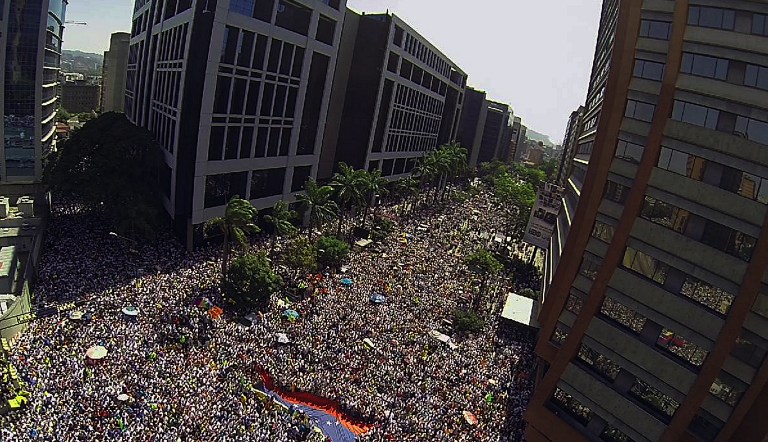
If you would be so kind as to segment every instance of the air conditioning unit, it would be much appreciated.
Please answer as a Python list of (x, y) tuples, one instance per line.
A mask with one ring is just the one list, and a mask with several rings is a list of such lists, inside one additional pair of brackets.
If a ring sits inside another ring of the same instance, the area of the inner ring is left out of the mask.
[(8, 217), (9, 213), (9, 198), (4, 196), (0, 196), (0, 218), (4, 218)]
[(34, 201), (32, 197), (27, 196), (23, 196), (18, 199), (17, 205), (19, 212), (23, 213), (25, 217), (34, 217)]

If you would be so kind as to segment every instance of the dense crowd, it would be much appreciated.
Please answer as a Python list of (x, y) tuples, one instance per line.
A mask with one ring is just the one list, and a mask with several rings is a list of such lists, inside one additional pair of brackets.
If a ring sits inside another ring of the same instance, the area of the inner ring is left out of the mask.
[[(194, 302), (202, 298), (220, 303), (218, 250), (204, 247), (190, 254), (169, 237), (162, 237), (153, 246), (140, 246), (110, 234), (96, 213), (68, 201), (56, 206), (49, 228), (34, 301), (40, 305), (86, 299), (81, 320), (64, 315), (35, 320), (14, 346), (12, 360), (31, 394), (29, 408), (0, 418), (0, 440), (98, 440), (111, 439), (161, 441), (293, 441), (321, 437), (305, 415), (287, 411), (256, 394), (260, 379), (256, 367), (264, 367), (284, 389), (306, 391), (339, 402), (349, 414), (373, 426), (361, 441), (515, 441), (523, 439), (523, 414), (531, 391), (532, 337), (529, 332), (498, 321), (498, 314), (506, 293), (522, 288), (512, 277), (498, 277), (481, 306), (487, 320), (482, 331), (471, 335), (453, 333), (447, 321), (456, 307), (467, 303), (476, 293), (480, 278), (463, 265), (463, 258), (505, 227), (491, 196), (481, 192), (463, 203), (453, 202), (416, 212), (406, 221), (396, 221), (393, 232), (377, 248), (354, 251), (347, 267), (310, 276), (310, 293), (289, 306), (301, 315), (295, 323), (284, 320), (284, 296), (274, 296), (269, 310), (257, 316), (250, 327), (226, 317), (212, 321)], [(84, 354), (93, 344), (105, 346), (109, 354), (101, 361), (89, 361)], [(432, 329), (453, 335), (453, 348), (431, 336)], [(129, 305), (140, 309), (134, 320), (121, 311)], [(277, 333), (286, 333), (291, 343), (281, 345), (274, 340)], [(384, 304), (368, 302), (372, 294), (384, 294)], [(462, 412), (474, 413), (478, 424), (469, 424)], [(396, 219), (394, 208), (384, 208), (383, 213)], [(351, 287), (340, 283), (342, 278), (352, 279)]]

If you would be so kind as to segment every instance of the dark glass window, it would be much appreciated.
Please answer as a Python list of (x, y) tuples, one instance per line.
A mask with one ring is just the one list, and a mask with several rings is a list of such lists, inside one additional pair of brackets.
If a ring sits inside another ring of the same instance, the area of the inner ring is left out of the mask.
[(649, 38), (665, 40), (669, 40), (671, 33), (671, 22), (666, 22), (651, 20), (641, 20), (640, 36)]
[(223, 152), (225, 127), (223, 126), (212, 126), (209, 139), (209, 147), (208, 160), (210, 161), (221, 160)]
[(759, 88), (764, 90), (768, 90), (768, 68), (762, 66), (752, 65), (751, 64), (746, 66), (744, 84), (748, 86)]
[(254, 127), (250, 126), (244, 126), (242, 129), (242, 137), (240, 145), (240, 158), (242, 159), (250, 157), (251, 153), (251, 149), (253, 138)]
[(660, 81), (663, 79), (665, 64), (648, 60), (636, 59), (634, 69), (634, 76), (645, 79)]
[(229, 114), (240, 115), (243, 113), (243, 108), (246, 96), (246, 89), (247, 80), (236, 78), (234, 82), (230, 107)]
[(730, 377), (730, 376), (721, 372), (721, 377), (717, 377), (710, 388), (710, 393), (731, 406), (736, 406), (739, 400), (743, 394), (746, 388), (741, 382), (735, 379), (732, 381), (727, 381)]
[(300, 34), (305, 36), (309, 35), (308, 34), (312, 11), (308, 8), (288, 0), (278, 0), (278, 7), (275, 22), (276, 25)]
[(753, 14), (753, 22), (751, 32), (756, 35), (768, 36), (768, 16), (761, 14)]
[(234, 196), (245, 197), (245, 188), (247, 177), (247, 172), (238, 172), (206, 176), (205, 199), (204, 203), (206, 208), (221, 206), (225, 205)]
[(577, 315), (580, 313), (583, 306), (583, 301), (581, 296), (577, 294), (570, 293), (566, 303), (566, 310), (567, 310)]
[(644, 146), (629, 142), (625, 140), (619, 139), (617, 145), (617, 147), (615, 155), (617, 158), (621, 158), (634, 163), (640, 163), (644, 150)]
[(746, 331), (742, 331), (742, 335), (737, 339), (730, 355), (754, 368), (758, 368), (761, 366), (766, 355), (766, 350), (754, 343), (758, 340), (753, 338)]
[(621, 204), (624, 204), (629, 194), (629, 188), (613, 181), (609, 180), (606, 185), (604, 194), (604, 198), (611, 201)]
[(558, 321), (554, 330), (551, 338), (551, 342), (558, 346), (562, 346), (566, 339), (569, 333), (568, 327)]
[(399, 60), (399, 56), (393, 52), (390, 52), (388, 57), (387, 70), (394, 73), (397, 73), (398, 66)]
[(733, 229), (710, 220), (708, 220), (705, 225), (700, 241), (705, 244), (748, 262), (751, 258), (756, 242), (755, 238)]
[(688, 24), (691, 25), (719, 29), (730, 30), (734, 30), (735, 15), (735, 11), (719, 8), (696, 6), (690, 6), (689, 11)]
[(636, 119), (647, 122), (651, 122), (653, 120), (653, 116), (655, 109), (655, 105), (650, 103), (642, 102), (634, 100), (628, 100), (626, 109), (625, 114), (626, 117)]
[(724, 425), (724, 423), (714, 416), (702, 409), (701, 408), (692, 420), (689, 426), (690, 431), (702, 440), (707, 442), (714, 441), (717, 436)]
[(671, 418), (678, 409), (680, 404), (675, 400), (640, 379), (636, 379), (629, 392), (631, 395), (645, 404), (659, 417), (665, 422), (669, 422)]
[[(234, 159), (238, 158), (238, 153), (240, 133), (240, 126), (229, 126), (227, 130), (227, 136), (225, 152), (225, 160)], [(244, 196), (244, 193), (240, 195), (240, 196)]]
[(252, 69), (263, 70), (266, 53), (267, 44), (268, 38), (262, 35), (258, 35), (256, 38), (255, 50), (253, 58)]
[(593, 237), (607, 243), (611, 243), (614, 235), (615, 230), (614, 226), (611, 225), (598, 220), (596, 220), (593, 227), (592, 237)]
[(273, 73), (278, 73), (279, 64), (282, 45), (282, 41), (275, 39), (273, 39), (271, 44), (267, 66), (267, 71)]
[(274, 168), (272, 169), (268, 169), (256, 170), (252, 172), (250, 191), (250, 199), (252, 200), (277, 195), (282, 194), (286, 168)]
[(693, 75), (722, 80), (726, 80), (730, 61), (725, 59), (698, 54), (688, 53), (684, 53), (682, 59), (681, 72)]
[(673, 205), (646, 195), (643, 207), (641, 211), (641, 217), (655, 223), (663, 226), (680, 233), (684, 233), (686, 225), (690, 217), (690, 213)]
[(251, 80), (248, 90), (247, 97), (245, 113), (247, 115), (256, 115), (259, 96), (260, 81)]
[(768, 123), (763, 121), (741, 116), (737, 116), (735, 130), (736, 133), (745, 137), (750, 140), (763, 144), (768, 144)]
[(591, 367), (596, 373), (605, 378), (612, 381), (615, 380), (619, 373), (620, 367), (607, 357), (599, 353), (586, 345), (582, 343), (577, 356), (579, 359)]
[(279, 73), (283, 75), (290, 75), (292, 66), (292, 60), (294, 49), (294, 45), (288, 43), (284, 43), (283, 45), (281, 58), (280, 63)]
[(248, 17), (252, 17), (255, 4), (256, 0), (230, 0), (230, 4), (229, 11), (248, 16)]
[(604, 316), (610, 319), (635, 333), (639, 334), (645, 325), (647, 318), (643, 316), (626, 306), (609, 297), (605, 297), (601, 309), (600, 313)]
[(626, 268), (631, 270), (661, 285), (663, 285), (669, 272), (670, 266), (649, 255), (627, 246), (622, 264)]
[(710, 108), (696, 104), (675, 100), (672, 119), (683, 122), (711, 129), (716, 129), (719, 118), (720, 110)]
[(291, 192), (296, 192), (304, 190), (304, 186), (307, 180), (311, 175), (311, 166), (298, 166), (294, 167), (294, 171), (292, 181)]
[(592, 417), (592, 411), (569, 394), (557, 387), (551, 399), (551, 402), (554, 406), (570, 415), (573, 418), (583, 425), (587, 425)]
[(299, 135), (297, 154), (302, 155), (313, 154), (315, 150), (316, 144), (317, 133), (319, 126), (320, 114), (327, 75), (330, 60), (328, 56), (315, 52), (312, 55), (307, 91), (305, 98)]
[(607, 424), (600, 435), (600, 440), (607, 442), (633, 442), (635, 441), (618, 429)]
[(402, 41), (404, 33), (404, 30), (400, 27), (396, 25), (393, 39), (393, 43), (394, 45), (399, 47), (402, 45)]
[(688, 341), (682, 336), (666, 328), (663, 328), (657, 339), (656, 345), (671, 354), (697, 367), (701, 366), (709, 353), (692, 342)]
[(598, 272), (600, 265), (599, 258), (590, 256), (584, 256), (581, 264), (579, 273), (584, 276), (592, 280), (594, 280)]
[(228, 26), (225, 28), (224, 41), (224, 47), (221, 54), (221, 62), (228, 64), (235, 64), (235, 58), (238, 47), (239, 33), (240, 29)]
[(229, 96), (232, 78), (224, 76), (218, 76), (215, 94), (213, 112), (223, 114), (227, 112), (229, 101)]
[(243, 31), (242, 39), (238, 49), (238, 57), (237, 64), (243, 67), (247, 67), (251, 66), (251, 58), (252, 54), (255, 35), (253, 32)]
[(266, 22), (271, 22), (274, 5), (274, 0), (256, 0), (253, 15), (253, 17)]
[(315, 38), (316, 40), (329, 45), (333, 45), (336, 27), (336, 21), (321, 15), (319, 19)]

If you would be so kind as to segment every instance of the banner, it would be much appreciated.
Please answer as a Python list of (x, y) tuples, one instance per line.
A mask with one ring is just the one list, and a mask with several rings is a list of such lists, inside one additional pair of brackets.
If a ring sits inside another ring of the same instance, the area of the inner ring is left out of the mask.
[(545, 183), (543, 187), (538, 193), (523, 239), (524, 242), (544, 249), (548, 249), (552, 235), (556, 226), (557, 220), (562, 204), (562, 188), (550, 183)]

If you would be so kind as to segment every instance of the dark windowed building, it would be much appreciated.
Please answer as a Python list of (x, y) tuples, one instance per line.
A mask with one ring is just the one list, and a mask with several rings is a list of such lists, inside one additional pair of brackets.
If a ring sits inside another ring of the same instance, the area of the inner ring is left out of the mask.
[(347, 9), (332, 103), (335, 112), (342, 111), (337, 127), (328, 129), (321, 162), (321, 176), (330, 176), (336, 163), (342, 161), (356, 168), (379, 169), (385, 177), (397, 177), (411, 172), (419, 158), (429, 151), (456, 138), (466, 82), (466, 74), (429, 42), (394, 14), (359, 14)]
[(55, 146), (55, 115), (59, 107), (60, 59), (63, 28), (67, 0), (0, 0), (0, 66), (4, 66), (0, 74), (0, 107), (3, 123), (0, 127), (0, 137), (3, 141), (3, 148), (0, 152), (0, 182), (29, 183), (38, 182), (42, 176), (44, 158)]
[(768, 361), (768, 131), (768, 3), (761, 1), (691, 1), (604, 0), (587, 100), (568, 176), (564, 180), (564, 201), (547, 259), (550, 275), (540, 316), (541, 330), (536, 352), (539, 358), (536, 388), (526, 413), (528, 441), (760, 441), (768, 437)]
[(101, 101), (100, 105), (102, 112), (108, 112), (112, 111), (119, 112), (124, 112), (125, 89), (128, 55), (130, 44), (131, 34), (124, 32), (116, 32), (111, 35), (109, 50), (104, 52), (102, 74)]
[(61, 96), (61, 107), (69, 112), (74, 113), (90, 112), (99, 110), (100, 106), (101, 87), (97, 84), (90, 83), (85, 80), (75, 80), (62, 83)]
[(461, 115), (457, 141), (468, 150), (468, 167), (475, 167), (479, 164), (497, 159), (505, 159), (509, 151), (513, 130), (510, 119), (514, 116), (508, 105), (488, 100), (485, 92), (467, 87)]
[(291, 200), (308, 178), (316, 175), (345, 8), (344, 0), (315, 1), (311, 0), (136, 0), (125, 90), (125, 112), (134, 123), (150, 130), (163, 147), (165, 162), (158, 179), (165, 206), (189, 246), (201, 223), (222, 214), (228, 200), (235, 195), (251, 200), (257, 208), (270, 207), (279, 199)]
[(563, 142), (563, 149), (557, 176), (556, 181), (557, 185), (563, 187), (565, 180), (570, 174), (570, 167), (575, 154), (584, 111), (584, 107), (580, 106), (577, 110), (573, 111), (570, 115)]

